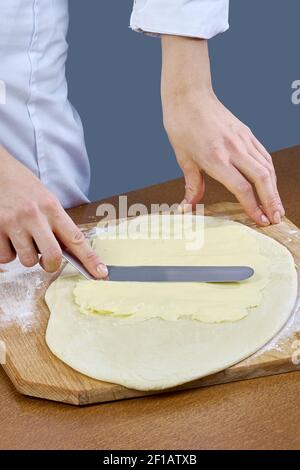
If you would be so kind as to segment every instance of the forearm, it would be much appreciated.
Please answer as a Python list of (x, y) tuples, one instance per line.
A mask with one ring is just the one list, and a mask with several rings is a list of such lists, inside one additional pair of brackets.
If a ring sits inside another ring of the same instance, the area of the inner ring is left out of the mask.
[(162, 99), (181, 97), (187, 97), (196, 93), (213, 93), (211, 76), (210, 63), (208, 49), (208, 45), (206, 40), (175, 36), (168, 36), (166, 35), (162, 37), (162, 79), (161, 83)]
[(0, 164), (4, 169), (5, 167), (5, 165), (7, 162), (11, 157), (5, 148), (0, 144)]
[[(15, 184), (16, 176), (20, 170), (23, 175), (27, 175), (27, 179), (31, 180), (32, 178), (38, 181), (37, 177), (26, 167), (14, 157), (0, 144), (0, 172), (1, 176), (2, 188)], [(24, 178), (24, 185), (26, 185), (26, 178)]]

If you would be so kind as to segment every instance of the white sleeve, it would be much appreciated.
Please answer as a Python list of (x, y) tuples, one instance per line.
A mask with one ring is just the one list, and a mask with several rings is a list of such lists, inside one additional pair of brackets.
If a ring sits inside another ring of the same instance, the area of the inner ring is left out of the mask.
[(156, 34), (165, 34), (185, 36), (207, 39), (227, 30), (229, 26), (228, 21), (229, 0), (134, 0), (134, 4), (130, 22), (130, 26), (134, 31)]

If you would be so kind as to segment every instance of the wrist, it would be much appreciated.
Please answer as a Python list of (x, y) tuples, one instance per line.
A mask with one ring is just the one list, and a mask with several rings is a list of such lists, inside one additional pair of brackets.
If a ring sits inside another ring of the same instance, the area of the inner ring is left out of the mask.
[(162, 91), (161, 89), (162, 103), (163, 107), (178, 106), (193, 104), (198, 103), (202, 103), (213, 100), (217, 99), (212, 86), (208, 83), (209, 84), (199, 84), (184, 86), (175, 86), (169, 87), (168, 85), (164, 87), (162, 84)]
[(210, 65), (207, 42), (206, 40), (172, 36), (162, 36), (162, 66), (161, 89), (162, 97), (163, 101), (173, 102), (192, 99), (196, 96), (213, 97), (214, 95), (211, 78)]

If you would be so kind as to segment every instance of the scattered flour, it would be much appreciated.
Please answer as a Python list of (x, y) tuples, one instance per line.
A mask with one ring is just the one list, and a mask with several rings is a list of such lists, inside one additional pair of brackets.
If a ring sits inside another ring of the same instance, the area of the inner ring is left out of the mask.
[(293, 337), (293, 335), (300, 332), (300, 300), (299, 297), (295, 306), (292, 314), (285, 325), (279, 333), (273, 338), (262, 348), (258, 351), (251, 357), (256, 357), (261, 355), (266, 352), (271, 352), (269, 351), (275, 350), (278, 352), (284, 352), (286, 348), (287, 341)]
[(49, 283), (51, 275), (44, 272), (39, 265), (32, 268), (24, 268), (19, 261), (17, 260), (5, 265), (0, 265), (0, 290), (1, 294), (0, 301), (0, 328), (12, 324), (16, 324), (21, 327), (24, 332), (30, 330), (36, 325), (37, 319), (34, 309), (34, 303), (36, 294), (38, 288)]

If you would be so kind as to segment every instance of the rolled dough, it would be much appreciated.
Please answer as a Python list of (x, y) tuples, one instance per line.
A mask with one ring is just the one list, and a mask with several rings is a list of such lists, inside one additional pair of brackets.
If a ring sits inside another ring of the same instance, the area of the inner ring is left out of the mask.
[[(274, 336), (286, 322), (295, 302), (297, 290), (297, 279), (293, 258), (287, 249), (274, 240), (238, 223), (211, 217), (205, 217), (205, 240), (203, 248), (198, 251), (186, 251), (183, 240), (149, 240), (111, 239), (109, 234), (94, 242), (94, 246), (107, 264), (132, 265), (151, 264), (186, 265), (241, 264), (254, 266), (256, 276), (243, 283), (222, 284), (174, 283), (123, 283), (103, 281), (82, 281), (75, 273), (64, 274), (51, 285), (46, 294), (46, 300), (51, 313), (46, 334), (46, 341), (53, 353), (76, 370), (94, 378), (141, 390), (163, 389), (181, 384), (224, 369), (252, 354)], [(119, 226), (121, 231), (127, 229), (125, 222)]]
[[(260, 253), (259, 243), (252, 230), (246, 230), (242, 224), (207, 225), (203, 231), (204, 243), (194, 250), (187, 249), (188, 241), (192, 239), (194, 227), (189, 217), (182, 233), (182, 239), (176, 239), (176, 226), (183, 226), (183, 217), (162, 216), (153, 220), (151, 228), (147, 222), (152, 217), (144, 216), (132, 221), (140, 220), (139, 235), (143, 232), (148, 234), (153, 226), (157, 227), (156, 233), (160, 233), (161, 239), (112, 239), (109, 230), (103, 236), (95, 241), (94, 248), (102, 257), (106, 264), (131, 265), (176, 265), (180, 266), (191, 265), (248, 265), (255, 269), (255, 275), (243, 283), (220, 284), (196, 283), (157, 283), (117, 282), (79, 281), (74, 290), (75, 302), (81, 312), (87, 314), (91, 313), (121, 317), (135, 321), (157, 318), (176, 321), (180, 318), (188, 318), (210, 323), (226, 321), (236, 321), (246, 316), (251, 308), (257, 307), (261, 302), (264, 288), (268, 281), (271, 259)], [(118, 226), (119, 235), (128, 232), (128, 225), (126, 221)], [(162, 221), (168, 229), (164, 232), (171, 238), (162, 240)]]

